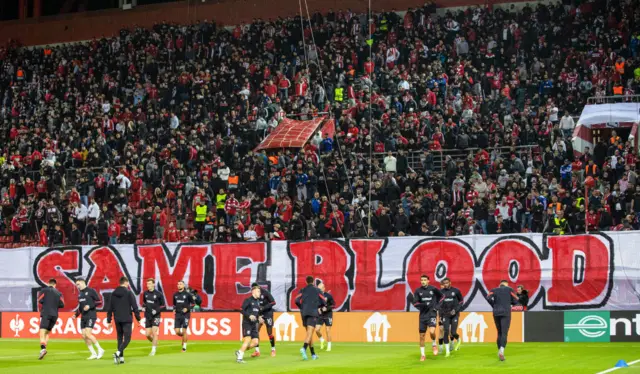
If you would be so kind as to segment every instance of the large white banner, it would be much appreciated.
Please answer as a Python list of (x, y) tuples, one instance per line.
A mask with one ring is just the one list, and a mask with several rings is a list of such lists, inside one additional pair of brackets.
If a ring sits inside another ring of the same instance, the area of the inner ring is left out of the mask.
[(144, 289), (144, 280), (154, 278), (170, 305), (178, 280), (184, 280), (202, 296), (204, 309), (223, 311), (239, 309), (253, 281), (270, 289), (277, 302), (276, 311), (297, 310), (293, 300), (307, 275), (312, 275), (326, 284), (341, 311), (396, 311), (413, 310), (410, 301), (412, 291), (420, 285), (420, 276), (427, 273), (436, 287), (444, 277), (449, 277), (465, 298), (465, 309), (469, 311), (490, 311), (484, 296), (504, 278), (513, 286), (522, 285), (529, 290), (531, 310), (578, 310), (583, 309), (640, 310), (640, 232), (610, 232), (582, 236), (504, 235), (482, 235), (451, 238), (409, 237), (365, 240), (328, 240), (299, 242), (277, 241), (266, 243), (173, 243), (167, 244), (0, 249), (0, 311), (33, 311), (36, 291), (51, 278), (56, 278), (66, 301), (65, 311), (77, 307), (77, 293), (73, 281), (82, 276), (107, 302), (120, 277), (127, 276), (135, 293), (140, 294)]

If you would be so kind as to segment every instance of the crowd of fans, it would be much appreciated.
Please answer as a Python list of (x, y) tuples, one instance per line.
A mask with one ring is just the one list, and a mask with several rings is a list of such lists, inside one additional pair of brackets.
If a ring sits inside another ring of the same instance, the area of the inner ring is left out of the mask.
[[(599, 230), (638, 228), (640, 201), (634, 144), (614, 134), (576, 158), (571, 143), (574, 119), (589, 97), (634, 94), (640, 82), (640, 22), (638, 1), (595, 1), (575, 3), (570, 0), (554, 5), (525, 5), (521, 10), (476, 7), (438, 17), (433, 3), (405, 12), (376, 13), (372, 19), (348, 10), (266, 22), (261, 20), (226, 30), (207, 20), (191, 25), (158, 24), (151, 29), (122, 30), (118, 36), (53, 47), (22, 48), (14, 41), (0, 49), (0, 179), (4, 241), (43, 245), (202, 240), (227, 241), (421, 235), (452, 236), (478, 233), (547, 232), (562, 234)], [(336, 135), (316, 134), (305, 148), (257, 152), (252, 151), (285, 115), (308, 120), (324, 112), (336, 121)], [(596, 181), (588, 196), (583, 195), (583, 181), (590, 176)], [(466, 158), (445, 156), (453, 149), (469, 150)], [(371, 149), (385, 156), (371, 158)], [(409, 164), (409, 153), (420, 162)], [(441, 166), (434, 155), (445, 155)]]

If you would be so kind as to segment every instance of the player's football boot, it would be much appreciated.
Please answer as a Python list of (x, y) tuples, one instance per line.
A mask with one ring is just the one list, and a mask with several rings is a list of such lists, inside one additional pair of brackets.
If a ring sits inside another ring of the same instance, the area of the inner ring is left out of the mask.
[(438, 354), (438, 347), (436, 346), (432, 346), (432, 351), (434, 356), (437, 356)]
[(241, 359), (237, 359), (236, 362), (239, 364), (246, 364), (246, 363), (245, 361)]
[(454, 351), (458, 351), (460, 348), (461, 344), (461, 340), (457, 339), (459, 340), (456, 340), (454, 347)]
[(86, 359), (89, 360), (94, 360), (98, 359), (98, 356), (96, 354), (92, 354), (89, 358)]
[(100, 348), (97, 353), (97, 359), (101, 359), (104, 355), (105, 351), (104, 349)]
[(321, 340), (320, 343), (320, 349), (323, 350), (325, 345), (325, 344), (324, 340)]
[(47, 352), (47, 350), (46, 349), (42, 349), (40, 352), (39, 356), (39, 360), (41, 360), (46, 356)]
[(317, 360), (319, 357), (316, 355), (312, 355), (312, 360)]
[(276, 357), (276, 350), (275, 348), (271, 350), (271, 357)]
[(498, 356), (499, 356), (500, 361), (505, 361), (505, 356), (503, 352), (499, 352)]
[(450, 351), (448, 350), (446, 350), (445, 355), (445, 357), (449, 357), (450, 355)]
[(118, 353), (117, 352), (113, 354), (113, 356), (114, 364), (119, 365), (120, 363), (120, 361)]
[(426, 360), (426, 358), (423, 354), (420, 359), (421, 362)]
[(326, 352), (330, 352), (331, 351), (331, 347), (329, 345), (326, 350)]
[(305, 349), (301, 347), (300, 352), (303, 360), (308, 360), (308, 357)]
[(260, 352), (258, 351), (256, 351), (252, 353), (251, 356), (252, 357), (260, 357)]

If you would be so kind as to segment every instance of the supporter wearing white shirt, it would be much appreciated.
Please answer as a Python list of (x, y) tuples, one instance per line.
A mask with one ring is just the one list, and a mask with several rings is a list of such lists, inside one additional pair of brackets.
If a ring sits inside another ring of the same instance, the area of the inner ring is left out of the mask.
[(245, 241), (257, 241), (258, 236), (257, 235), (256, 231), (254, 229), (254, 225), (250, 225), (248, 229), (244, 232), (243, 236)]
[(384, 159), (383, 161), (385, 166), (385, 171), (395, 173), (397, 169), (396, 167), (397, 163), (397, 160), (390, 151), (388, 154)]
[(572, 134), (575, 127), (575, 123), (573, 117), (572, 117), (567, 113), (565, 113), (561, 119), (560, 122), (560, 128), (562, 131), (565, 138), (569, 138)]
[(131, 183), (130, 179), (123, 174), (121, 173), (116, 177), (116, 181), (118, 184), (118, 189), (119, 189), (121, 193), (126, 193), (126, 189), (127, 191), (131, 185)]
[(76, 207), (74, 211), (75, 215), (78, 220), (82, 221), (86, 220), (88, 214), (88, 210), (86, 206), (83, 204), (79, 203)]
[(90, 220), (94, 220), (98, 221), (100, 217), (100, 213), (101, 214), (99, 205), (93, 200), (89, 206), (88, 208), (87, 215)]
[(224, 162), (221, 161), (220, 166), (217, 171), (217, 173), (220, 179), (226, 182), (227, 182), (230, 174), (230, 170), (228, 166), (226, 166)]
[(179, 120), (175, 113), (173, 113), (171, 114), (170, 123), (170, 128), (173, 130), (177, 129), (179, 126)]

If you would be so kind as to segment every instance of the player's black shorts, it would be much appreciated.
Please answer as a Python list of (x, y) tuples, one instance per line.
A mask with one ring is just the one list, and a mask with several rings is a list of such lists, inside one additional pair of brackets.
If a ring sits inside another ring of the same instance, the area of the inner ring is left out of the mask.
[(324, 325), (330, 327), (331, 327), (333, 322), (333, 318), (332, 313), (330, 314), (328, 314), (320, 316), (318, 320), (318, 325)]
[(84, 329), (89, 328), (93, 329), (93, 328), (95, 324), (97, 315), (93, 314), (88, 314), (86, 315), (82, 315), (81, 320), (81, 329)]
[(58, 317), (56, 315), (55, 317), (51, 316), (41, 316), (40, 327), (40, 329), (51, 331), (55, 325), (57, 321)]
[(264, 324), (268, 327), (273, 327), (274, 325), (274, 319), (273, 312), (270, 312), (263, 314), (262, 317), (264, 321)]
[(185, 329), (189, 327), (189, 315), (176, 314), (175, 317), (175, 324), (174, 328), (177, 329), (181, 328)]
[(459, 314), (459, 313), (452, 316), (447, 312), (440, 315), (439, 320), (440, 325), (444, 325), (446, 319), (448, 319), (451, 324), (454, 324), (458, 322)]
[[(161, 317), (158, 315), (145, 315), (145, 328), (159, 327), (161, 322)], [(178, 328), (177, 325), (176, 328)]]
[(419, 331), (420, 333), (424, 333), (426, 332), (428, 328), (437, 326), (437, 312), (433, 311), (428, 313), (428, 314), (424, 316), (420, 316), (419, 325)]
[(309, 327), (315, 327), (318, 323), (318, 317), (314, 316), (302, 316), (302, 320), (304, 328)]
[(242, 331), (243, 337), (251, 337), (251, 339), (258, 339), (259, 337), (258, 327), (258, 323), (243, 319), (242, 326)]

